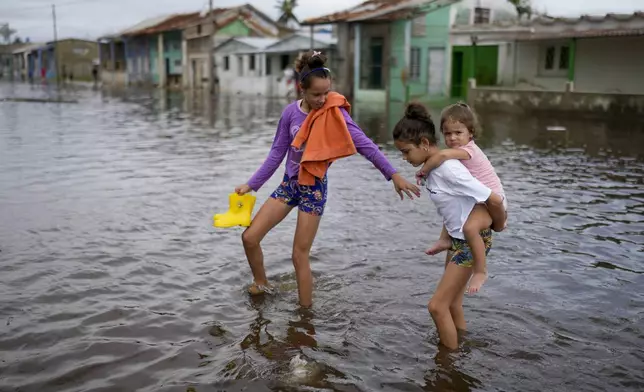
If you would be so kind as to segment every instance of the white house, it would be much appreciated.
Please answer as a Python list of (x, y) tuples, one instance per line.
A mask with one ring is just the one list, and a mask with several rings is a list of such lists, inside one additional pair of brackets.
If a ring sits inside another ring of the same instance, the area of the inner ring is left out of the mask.
[(292, 85), (288, 85), (283, 71), (294, 66), (294, 61), (300, 53), (311, 48), (325, 52), (329, 58), (331, 69), (335, 40), (328, 34), (316, 34), (312, 36), (302, 33), (296, 33), (280, 39), (268, 38), (235, 37), (227, 40), (215, 48), (215, 58), (220, 92), (247, 95), (259, 95), (273, 97), (285, 97), (289, 89), (293, 89)]
[(560, 18), (542, 17), (523, 23), (503, 23), (486, 26), (470, 26), (451, 29), (452, 41), (471, 46), (498, 45), (498, 75), (497, 85), (521, 90), (558, 91), (573, 90), (577, 92), (609, 94), (644, 94), (644, 11), (626, 15), (609, 14), (602, 16), (583, 16), (576, 18)]

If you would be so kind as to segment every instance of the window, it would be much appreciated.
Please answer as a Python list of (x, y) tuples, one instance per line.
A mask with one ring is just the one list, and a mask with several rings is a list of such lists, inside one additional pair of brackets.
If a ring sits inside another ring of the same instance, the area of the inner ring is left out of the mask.
[(474, 24), (489, 24), (490, 22), (490, 8), (475, 7), (474, 12)]
[(255, 70), (256, 56), (254, 55), (250, 55), (249, 58), (249, 70)]
[(202, 26), (203, 25), (199, 24), (197, 26), (197, 34), (200, 35), (201, 35), (202, 31)]
[(174, 66), (177, 67), (181, 67), (182, 63), (182, 60), (180, 59), (176, 59), (174, 62)]
[(556, 53), (556, 48), (553, 46), (549, 46), (551, 47), (547, 47), (546, 51), (545, 60), (545, 69), (548, 70), (553, 70), (554, 68), (555, 57)]
[(290, 65), (289, 55), (282, 55), (281, 58), (281, 68), (279, 69), (283, 70), (289, 67)]
[(412, 47), (410, 53), (410, 70), (409, 79), (416, 81), (420, 79), (421, 65), (421, 52), (420, 48), (416, 47)]
[(565, 76), (567, 73), (570, 66), (570, 61), (571, 49), (569, 45), (559, 45), (550, 43), (541, 48), (540, 73), (549, 76)]
[(230, 69), (230, 60), (229, 56), (225, 56), (224, 59), (224, 70), (227, 71)]
[(569, 66), (570, 47), (566, 46), (562, 46), (560, 51), (559, 64), (559, 69), (564, 70), (568, 70)]
[(266, 62), (265, 69), (266, 75), (271, 75), (272, 72), (271, 67), (272, 63), (271, 58), (267, 56), (266, 58)]

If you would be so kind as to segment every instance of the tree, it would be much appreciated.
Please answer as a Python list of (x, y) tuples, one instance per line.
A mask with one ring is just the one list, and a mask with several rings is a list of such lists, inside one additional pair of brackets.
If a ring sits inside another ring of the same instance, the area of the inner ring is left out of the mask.
[(515, 8), (517, 12), (519, 21), (525, 14), (528, 20), (531, 19), (533, 12), (532, 4), (531, 0), (508, 0)]
[(297, 0), (278, 0), (277, 6), (275, 7), (279, 9), (280, 13), (277, 23), (282, 25), (286, 27), (290, 21), (293, 21), (299, 25), (299, 22), (297, 18), (294, 13), (294, 10), (297, 6)]
[(9, 24), (5, 22), (5, 24), (0, 25), (0, 35), (3, 39), (6, 44), (10, 43), (11, 41), (11, 36), (15, 34), (16, 30), (10, 28)]
[(14, 39), (13, 44), (16, 45), (21, 44), (23, 43), (22, 39), (18, 36)]

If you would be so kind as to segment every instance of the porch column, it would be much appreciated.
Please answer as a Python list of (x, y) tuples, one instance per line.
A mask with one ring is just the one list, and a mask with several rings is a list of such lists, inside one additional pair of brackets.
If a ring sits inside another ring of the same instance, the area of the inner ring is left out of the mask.
[(361, 42), (361, 37), (360, 24), (354, 24), (354, 63), (353, 98), (355, 102), (360, 86), (360, 68)]
[(474, 36), (471, 37), (472, 45), (471, 67), (470, 74), (470, 78), (475, 79), (476, 77), (477, 55), (477, 49), (478, 37), (474, 35)]
[(572, 38), (570, 42), (569, 52), (568, 77), (567, 87), (566, 90), (569, 91), (573, 91), (574, 89), (575, 68), (576, 48), (576, 38)]
[(164, 88), (166, 84), (166, 77), (164, 49), (163, 33), (159, 33), (157, 41), (158, 49), (157, 64), (158, 64), (157, 68), (159, 76), (159, 81), (158, 88)]
[(314, 25), (310, 25), (310, 49), (313, 50), (314, 48)]
[(36, 75), (38, 75), (38, 77), (41, 77), (42, 61), (42, 52), (41, 48), (38, 48), (37, 51), (38, 56), (37, 59), (37, 64)]
[(406, 78), (404, 82), (405, 86), (405, 103), (408, 103), (410, 98), (410, 88), (409, 84), (411, 69), (411, 42), (412, 24), (412, 20), (405, 20), (404, 41), (404, 48), (405, 66), (405, 70)]
[(517, 67), (518, 63), (518, 41), (515, 40), (513, 44), (513, 78), (512, 83), (515, 88), (518, 80), (518, 71)]
[(129, 85), (129, 76), (130, 71), (129, 62), (130, 57), (129, 54), (127, 38), (123, 38), (124, 56), (124, 83), (126, 86)]
[(100, 38), (97, 42), (98, 50), (98, 55), (99, 67), (99, 71), (102, 67), (102, 44)]
[(188, 86), (189, 75), (188, 74), (188, 45), (187, 41), (185, 37), (182, 37), (182, 57), (181, 61), (182, 67), (182, 85), (184, 88)]
[(110, 42), (110, 53), (111, 65), (112, 81), (112, 85), (116, 84), (115, 83), (116, 64), (115, 55), (115, 45), (114, 40), (113, 38)]

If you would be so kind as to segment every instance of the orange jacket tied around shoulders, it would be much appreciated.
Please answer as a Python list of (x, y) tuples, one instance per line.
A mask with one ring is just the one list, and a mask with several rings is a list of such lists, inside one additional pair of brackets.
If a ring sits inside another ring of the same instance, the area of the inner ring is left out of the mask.
[(322, 179), (331, 163), (336, 160), (353, 155), (357, 152), (346, 124), (345, 119), (340, 109), (344, 108), (349, 114), (351, 106), (344, 96), (335, 92), (330, 92), (323, 107), (310, 112), (293, 141), (292, 146), (299, 149), (304, 145), (305, 147), (300, 164), (298, 179), (299, 185), (315, 185), (315, 178)]

